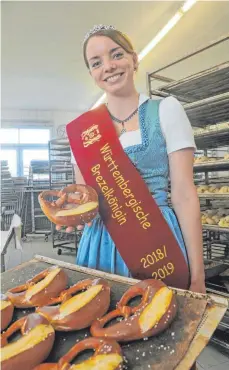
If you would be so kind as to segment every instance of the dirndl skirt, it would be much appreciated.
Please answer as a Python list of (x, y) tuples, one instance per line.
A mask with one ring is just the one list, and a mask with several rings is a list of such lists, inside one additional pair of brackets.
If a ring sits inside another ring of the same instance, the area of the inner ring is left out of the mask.
[[(98, 215), (92, 222), (91, 226), (86, 225), (83, 232), (79, 245), (76, 260), (77, 265), (99, 270), (110, 273), (128, 277), (132, 276), (114, 243), (101, 218)], [(188, 265), (188, 259), (186, 249), (181, 231), (175, 214), (171, 208), (167, 206), (161, 206), (160, 209), (164, 217), (171, 229), (178, 243)], [(140, 241), (139, 243), (139, 248), (141, 248)], [(134, 254), (134, 250), (130, 252)]]

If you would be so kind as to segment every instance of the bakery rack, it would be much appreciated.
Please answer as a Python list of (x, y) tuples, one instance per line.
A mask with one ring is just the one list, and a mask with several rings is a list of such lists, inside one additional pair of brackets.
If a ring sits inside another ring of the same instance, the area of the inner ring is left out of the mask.
[(29, 171), (28, 184), (26, 188), (26, 193), (25, 195), (26, 199), (24, 208), (23, 219), (23, 241), (27, 241), (27, 237), (31, 237), (33, 238), (37, 237), (44, 236), (44, 239), (47, 243), (49, 235), (51, 235), (51, 222), (47, 218), (42, 211), (39, 203), (38, 198), (39, 193), (45, 190), (49, 190), (49, 165), (48, 161), (44, 160), (32, 160), (29, 167)]
[[(194, 167), (194, 179), (198, 189), (201, 208), (203, 212), (225, 212), (229, 215), (229, 60), (217, 65), (177, 80), (172, 79), (170, 68), (211, 48), (223, 43), (229, 48), (229, 33), (219, 39), (189, 54), (184, 57), (148, 74), (148, 91), (150, 97), (164, 97), (173, 96), (181, 102), (193, 127), (197, 149)], [(203, 240), (207, 291), (225, 297), (229, 300), (229, 222), (223, 228), (216, 220), (214, 224), (203, 224)], [(228, 351), (229, 347), (228, 333), (229, 329), (229, 312), (228, 310), (212, 338), (213, 342)], [(206, 188), (202, 193), (201, 186)]]
[[(69, 143), (67, 138), (56, 139), (50, 140), (48, 145), (49, 151), (49, 188), (52, 189), (59, 190), (63, 188), (68, 185), (75, 183), (74, 170), (73, 166), (71, 163), (71, 152)], [(77, 231), (70, 233), (66, 233), (63, 228), (61, 231), (57, 231), (54, 224), (52, 224), (52, 242), (53, 248), (57, 248), (58, 255), (61, 254), (63, 249), (72, 251), (77, 252), (77, 246), (81, 236), (81, 233)]]

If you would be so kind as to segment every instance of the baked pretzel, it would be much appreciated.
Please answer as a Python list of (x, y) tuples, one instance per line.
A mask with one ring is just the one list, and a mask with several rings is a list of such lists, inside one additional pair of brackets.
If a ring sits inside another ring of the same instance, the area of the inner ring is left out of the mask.
[[(20, 319), (11, 325), (1, 336), (1, 370), (30, 370), (42, 362), (48, 357), (53, 345), (55, 337), (55, 332), (53, 328), (45, 318), (35, 313), (34, 313)], [(21, 336), (18, 340), (8, 343), (8, 338), (17, 331), (21, 331)]]
[[(38, 199), (42, 210), (49, 220), (54, 223), (58, 225), (66, 226), (70, 226), (74, 227), (81, 224), (89, 223), (96, 215), (98, 211), (98, 196), (95, 190), (89, 186), (85, 185), (79, 185), (73, 184), (66, 187), (60, 191), (56, 190), (44, 191), (40, 194), (39, 193)], [(48, 201), (46, 197), (58, 197), (57, 201)]]
[[(121, 370), (123, 367), (123, 359), (121, 349), (117, 342), (112, 340), (93, 338), (88, 338), (73, 346), (68, 353), (59, 360), (57, 364), (42, 364), (36, 367), (34, 370), (67, 370), (82, 369), (99, 370), (97, 369), (106, 370), (106, 369), (113, 370)], [(76, 365), (71, 365), (70, 362), (75, 358), (82, 352), (89, 349), (94, 349), (95, 351), (94, 355), (88, 359)]]
[(63, 269), (62, 269), (57, 266), (53, 266), (36, 275), (36, 276), (29, 280), (24, 284), (8, 290), (6, 294), (10, 300), (11, 300), (15, 307), (21, 308), (25, 308), (45, 305), (50, 299), (50, 298), (58, 296), (58, 294), (66, 288), (68, 280), (67, 276)]
[(1, 331), (5, 329), (8, 326), (12, 319), (14, 310), (14, 306), (13, 304), (6, 295), (2, 294), (1, 295), (1, 304), (0, 308), (1, 320)]
[[(61, 331), (79, 330), (90, 326), (95, 319), (103, 316), (108, 310), (110, 303), (110, 288), (108, 284), (105, 280), (98, 278), (100, 279), (87, 279), (77, 283), (68, 289), (62, 292), (58, 298), (52, 299), (47, 303), (50, 305), (60, 303), (60, 305), (39, 307), (35, 311), (47, 318), (56, 330)], [(76, 295), (79, 291), (80, 293)]]
[[(156, 335), (163, 331), (168, 327), (175, 317), (177, 310), (177, 306), (174, 294), (162, 281), (152, 279), (148, 279), (140, 282), (128, 289), (117, 304), (117, 309), (109, 313), (103, 317), (94, 321), (91, 326), (91, 334), (96, 337), (104, 337), (116, 340), (122, 342), (131, 341)], [(137, 296), (142, 296), (140, 304), (134, 307), (128, 306), (128, 301)], [(105, 328), (104, 327), (108, 322), (120, 316), (123, 317), (123, 320)]]

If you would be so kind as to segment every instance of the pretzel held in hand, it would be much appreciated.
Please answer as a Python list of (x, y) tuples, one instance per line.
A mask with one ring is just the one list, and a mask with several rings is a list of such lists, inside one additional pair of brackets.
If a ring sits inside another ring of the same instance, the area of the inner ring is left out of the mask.
[[(103, 370), (107, 369), (112, 370), (122, 370), (123, 359), (121, 349), (117, 342), (110, 340), (94, 338), (88, 338), (78, 343), (70, 349), (70, 351), (59, 360), (57, 364), (42, 364), (36, 367), (34, 370), (79, 370), (83, 369), (92, 370), (96, 370), (100, 369)], [(94, 349), (95, 351), (94, 355), (88, 359), (78, 364), (70, 364), (71, 361), (82, 352), (89, 349)]]
[[(108, 284), (105, 280), (98, 278), (100, 279), (87, 279), (77, 283), (68, 289), (62, 292), (58, 298), (52, 299), (47, 303), (50, 305), (61, 303), (55, 306), (50, 306), (38, 307), (35, 311), (47, 318), (54, 328), (59, 331), (65, 331), (78, 330), (89, 327), (94, 320), (103, 316), (108, 310), (110, 303), (110, 288)], [(75, 293), (80, 292), (79, 295)]]
[(25, 308), (45, 305), (50, 299), (58, 296), (60, 292), (64, 290), (67, 286), (68, 278), (64, 270), (57, 266), (53, 266), (41, 272), (31, 279), (24, 284), (8, 290), (6, 294), (10, 300), (11, 300), (15, 307), (21, 308)]
[(14, 310), (14, 306), (13, 304), (6, 295), (2, 294), (1, 295), (1, 304), (0, 308), (1, 320), (1, 331), (5, 329), (8, 326), (12, 319)]
[[(109, 313), (100, 319), (95, 320), (91, 326), (91, 334), (96, 337), (104, 337), (122, 342), (131, 341), (156, 335), (165, 330), (171, 323), (175, 317), (177, 310), (176, 300), (174, 294), (163, 282), (158, 280), (149, 279), (140, 282), (128, 289), (117, 304), (117, 309)], [(134, 307), (128, 306), (128, 302), (133, 298), (138, 296), (142, 296), (140, 304)], [(104, 327), (109, 321), (121, 316), (122, 316), (123, 320), (105, 328)]]
[[(53, 345), (55, 337), (55, 331), (45, 318), (35, 313), (34, 313), (20, 319), (11, 325), (1, 336), (1, 370), (10, 370), (17, 369), (30, 370), (42, 362), (48, 357)], [(8, 338), (17, 331), (20, 331), (22, 336), (18, 339), (8, 344)]]
[[(79, 185), (73, 184), (66, 187), (60, 191), (56, 190), (44, 191), (39, 195), (38, 199), (42, 210), (49, 220), (55, 224), (65, 226), (70, 226), (74, 227), (78, 225), (82, 225), (91, 221), (95, 217), (98, 212), (98, 196), (95, 190), (89, 186), (85, 185)], [(48, 201), (46, 197), (58, 197), (57, 201)]]

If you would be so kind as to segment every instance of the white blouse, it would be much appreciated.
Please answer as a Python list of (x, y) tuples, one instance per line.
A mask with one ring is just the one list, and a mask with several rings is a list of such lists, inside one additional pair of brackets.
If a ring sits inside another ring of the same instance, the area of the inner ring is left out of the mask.
[[(159, 116), (162, 133), (165, 139), (168, 154), (186, 148), (193, 148), (195, 151), (196, 147), (193, 132), (190, 122), (184, 109), (182, 105), (176, 98), (172, 97), (167, 97), (162, 100), (159, 106)], [(119, 138), (121, 144), (124, 149), (129, 146), (141, 144), (142, 142), (141, 133), (139, 128), (137, 130), (125, 132)], [(146, 101), (150, 98), (144, 94), (140, 94), (139, 103), (139, 107)], [(71, 163), (76, 164), (73, 154)]]

